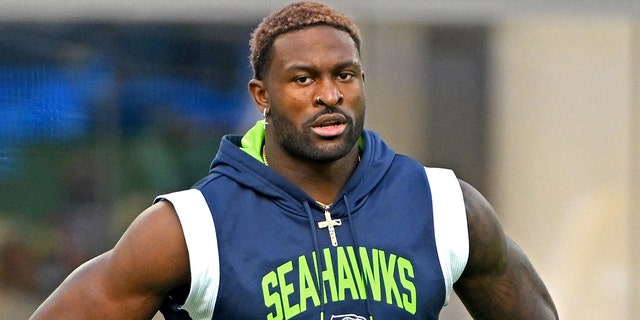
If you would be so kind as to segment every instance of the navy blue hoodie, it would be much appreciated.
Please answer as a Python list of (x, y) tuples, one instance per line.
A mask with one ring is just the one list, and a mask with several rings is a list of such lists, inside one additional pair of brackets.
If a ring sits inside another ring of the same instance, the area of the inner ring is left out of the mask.
[[(364, 131), (361, 161), (329, 209), (331, 218), (340, 222), (335, 228), (337, 245), (331, 243), (327, 227), (321, 229), (318, 223), (325, 220), (325, 210), (301, 189), (241, 149), (241, 136), (225, 135), (207, 177), (196, 184), (191, 191), (199, 200), (181, 200), (188, 202), (202, 201), (204, 216), (213, 218), (191, 228), (188, 221), (195, 210), (180, 205), (180, 197), (176, 195), (160, 196), (174, 203), (186, 236), (192, 233), (206, 233), (205, 237), (187, 241), (192, 267), (192, 283), (190, 295), (184, 308), (193, 319), (435, 319), (451, 293), (451, 286), (463, 270), (468, 251), (464, 205), (456, 178), (449, 170), (432, 169), (440, 184), (448, 185), (438, 201), (442, 217), (435, 222), (440, 231), (434, 230), (434, 206), (430, 171), (414, 160), (395, 153), (372, 131)], [(209, 266), (202, 269), (196, 255), (211, 256)]]

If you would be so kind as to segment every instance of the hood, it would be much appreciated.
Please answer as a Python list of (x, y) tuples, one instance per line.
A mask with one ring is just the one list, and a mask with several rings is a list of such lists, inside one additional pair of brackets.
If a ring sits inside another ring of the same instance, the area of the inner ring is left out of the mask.
[[(267, 197), (286, 211), (296, 215), (305, 216), (304, 203), (307, 202), (312, 205), (316, 205), (315, 200), (298, 187), (270, 168), (264, 165), (256, 152), (247, 151), (247, 140), (239, 135), (228, 135), (223, 137), (217, 154), (211, 165), (210, 172), (217, 175), (223, 175), (241, 185)], [(376, 187), (379, 182), (389, 169), (396, 153), (384, 143), (376, 133), (367, 130), (363, 130), (361, 141), (362, 155), (359, 163), (352, 175), (334, 201), (332, 208), (334, 213), (344, 213), (347, 206), (354, 214), (362, 206), (371, 190)], [(264, 131), (252, 135), (264, 140)], [(264, 130), (260, 124), (254, 127), (248, 134), (256, 130)], [(254, 144), (262, 144), (252, 140)], [(345, 201), (349, 201), (348, 205)]]

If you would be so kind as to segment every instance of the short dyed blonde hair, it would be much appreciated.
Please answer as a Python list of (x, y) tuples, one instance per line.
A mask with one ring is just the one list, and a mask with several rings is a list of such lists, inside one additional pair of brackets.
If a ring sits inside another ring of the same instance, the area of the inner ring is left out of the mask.
[(318, 25), (325, 25), (333, 27), (348, 33), (353, 40), (359, 55), (360, 51), (361, 40), (359, 30), (352, 20), (348, 16), (326, 5), (317, 2), (309, 1), (303, 1), (288, 5), (266, 16), (253, 32), (249, 43), (251, 52), (250, 61), (254, 74), (254, 78), (258, 79), (262, 79), (270, 61), (271, 48), (275, 39), (279, 36), (285, 33)]

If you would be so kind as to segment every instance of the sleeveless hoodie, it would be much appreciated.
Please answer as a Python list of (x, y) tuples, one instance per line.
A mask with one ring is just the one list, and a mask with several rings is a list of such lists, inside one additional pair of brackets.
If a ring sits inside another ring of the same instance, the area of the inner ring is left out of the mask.
[(255, 151), (252, 156), (242, 148), (242, 137), (233, 135), (224, 137), (207, 177), (195, 184), (192, 189), (160, 196), (155, 201), (166, 200), (172, 202), (180, 220), (188, 248), (191, 272), (191, 288), (184, 305), (163, 309), (166, 319), (301, 319), (437, 319), (442, 307), (447, 304), (453, 285), (464, 269), (468, 256), (468, 236), (464, 203), (458, 181), (451, 170), (425, 167), (410, 158), (394, 153), (374, 132), (364, 130), (361, 141), (361, 161), (329, 209), (334, 224), (337, 246), (332, 244), (327, 227), (320, 228), (319, 223), (326, 220), (325, 210), (302, 190), (262, 163)]

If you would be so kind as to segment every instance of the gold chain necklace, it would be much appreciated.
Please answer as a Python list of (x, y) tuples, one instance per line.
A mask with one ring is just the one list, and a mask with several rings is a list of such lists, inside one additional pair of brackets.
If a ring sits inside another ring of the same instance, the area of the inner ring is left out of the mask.
[[(261, 154), (262, 158), (263, 161), (266, 166), (270, 166), (269, 165), (266, 153), (266, 149), (264, 145), (263, 145)], [(319, 205), (325, 210), (328, 211), (332, 205), (332, 203), (328, 204), (325, 204), (321, 202), (316, 200), (315, 202)], [(358, 155), (358, 159), (357, 157), (358, 163), (361, 161), (361, 157), (359, 153)]]
[[(330, 211), (332, 204), (325, 204), (319, 201), (315, 200), (318, 205), (321, 206), (324, 211), (324, 215), (325, 219), (324, 221), (318, 221), (318, 228), (327, 228), (331, 242), (334, 247), (338, 246), (338, 242), (335, 227), (340, 226), (342, 223), (341, 219), (332, 219)], [(269, 166), (265, 149), (264, 144), (261, 153), (263, 161), (266, 166)], [(360, 162), (360, 156), (358, 153), (358, 162)]]
[(266, 149), (263, 144), (262, 151), (262, 157), (263, 161), (266, 166), (269, 166), (267, 159), (266, 153)]
[(326, 211), (328, 211), (332, 205), (332, 203), (328, 204), (328, 205), (316, 200), (314, 201), (319, 205)]

